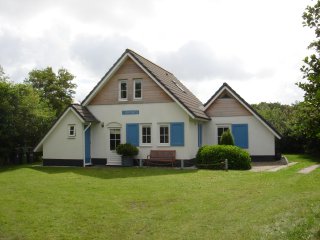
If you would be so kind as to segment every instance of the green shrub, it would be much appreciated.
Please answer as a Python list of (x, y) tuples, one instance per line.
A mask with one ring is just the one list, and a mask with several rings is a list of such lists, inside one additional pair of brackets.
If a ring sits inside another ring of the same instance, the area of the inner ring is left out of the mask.
[(228, 128), (228, 130), (223, 132), (222, 137), (221, 135), (220, 145), (234, 145), (234, 140), (231, 132)]
[(251, 169), (251, 159), (249, 153), (239, 147), (235, 146), (225, 145), (214, 145), (212, 146), (204, 146), (199, 149), (196, 156), (196, 164), (198, 168), (220, 169), (224, 167), (224, 163), (220, 163), (227, 159), (228, 159), (228, 169), (235, 169), (244, 170)]
[(139, 151), (138, 148), (131, 144), (127, 143), (123, 144), (119, 144), (116, 149), (117, 154), (124, 156), (133, 156), (137, 155)]

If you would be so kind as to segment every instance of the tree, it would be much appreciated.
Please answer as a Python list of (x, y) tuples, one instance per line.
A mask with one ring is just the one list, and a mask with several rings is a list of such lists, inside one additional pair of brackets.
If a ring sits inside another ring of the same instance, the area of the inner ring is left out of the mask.
[(309, 141), (309, 143), (314, 144), (315, 141), (320, 143), (320, 21), (320, 2), (319, 0), (312, 6), (308, 6), (302, 16), (303, 20), (303, 26), (308, 27), (314, 31), (316, 39), (309, 44), (308, 49), (312, 49), (314, 52), (312, 55), (308, 56), (303, 60), (304, 64), (301, 68), (303, 75), (304, 82), (298, 82), (297, 85), (305, 91), (304, 98), (304, 102), (299, 106), (300, 110), (297, 124), (301, 125), (301, 129), (305, 129), (305, 134)]
[(6, 76), (2, 66), (0, 64), (0, 81), (7, 81), (9, 78)]
[(56, 112), (56, 116), (59, 116), (65, 108), (71, 104), (73, 96), (75, 93), (75, 89), (77, 85), (72, 82), (75, 77), (64, 68), (59, 69), (57, 74), (54, 73), (51, 67), (48, 67), (42, 70), (35, 69), (30, 72), (28, 77), (25, 81), (25, 83), (31, 84), (33, 88), (37, 89), (39, 91), (40, 95), (43, 100), (48, 101), (51, 106)]
[(234, 145), (234, 140), (231, 132), (228, 128), (228, 130), (223, 132), (222, 137), (221, 135), (220, 145)]
[(7, 162), (11, 158), (17, 147), (34, 147), (47, 130), (52, 121), (55, 116), (55, 112), (49, 105), (47, 101), (43, 101), (37, 91), (27, 84), (14, 84), (7, 79), (6, 81), (2, 80), (0, 82), (0, 143), (0, 165)]

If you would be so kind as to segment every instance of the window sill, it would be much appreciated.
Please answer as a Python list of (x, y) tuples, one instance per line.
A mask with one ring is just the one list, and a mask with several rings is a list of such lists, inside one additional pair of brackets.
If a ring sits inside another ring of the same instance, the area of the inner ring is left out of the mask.
[(129, 100), (127, 99), (118, 99), (119, 102), (127, 102)]
[(170, 146), (169, 142), (168, 144), (158, 144), (157, 147), (170, 147)]
[(144, 147), (149, 148), (154, 146), (152, 145), (139, 145), (139, 147)]
[(75, 139), (77, 137), (75, 136), (68, 136), (68, 139)]

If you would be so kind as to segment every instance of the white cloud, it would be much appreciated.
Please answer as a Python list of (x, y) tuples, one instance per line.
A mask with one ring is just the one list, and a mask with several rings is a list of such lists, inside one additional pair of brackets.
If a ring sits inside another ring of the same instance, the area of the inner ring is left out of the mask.
[(241, 1), (231, 0), (226, 1), (218, 0), (165, 0), (161, 1), (149, 0), (131, 1), (127, 0), (93, 1), (34, 0), (26, 1), (10, 0), (12, 1), (0, 1), (0, 63), (13, 81), (22, 81), (32, 69), (51, 66), (55, 69), (64, 67), (77, 76), (77, 99), (81, 100), (100, 79), (126, 48), (131, 48), (166, 68), (182, 80), (203, 102), (212, 95), (223, 82), (227, 82), (249, 102), (278, 101), (289, 103), (302, 99), (303, 93), (295, 84), (302, 76), (299, 70), (303, 57), (307, 54), (306, 47), (313, 37), (310, 31), (303, 29), (301, 16), (307, 4), (313, 4), (310, 0), (296, 1), (285, 0), (281, 1), (273, 0), (265, 1), (245, 0)]

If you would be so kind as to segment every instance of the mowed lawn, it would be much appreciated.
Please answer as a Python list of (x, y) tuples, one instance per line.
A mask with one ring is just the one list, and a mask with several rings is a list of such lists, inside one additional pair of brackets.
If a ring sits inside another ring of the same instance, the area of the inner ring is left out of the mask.
[(232, 171), (186, 170), (151, 168), (92, 168), (46, 167), (27, 165), (0, 169), (0, 239), (234, 239), (320, 239), (320, 168), (307, 175), (297, 173), (299, 169), (314, 164), (319, 160), (308, 156), (288, 155), (289, 161), (298, 161), (298, 164), (278, 172), (268, 172), (258, 173), (247, 171)]

